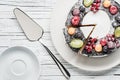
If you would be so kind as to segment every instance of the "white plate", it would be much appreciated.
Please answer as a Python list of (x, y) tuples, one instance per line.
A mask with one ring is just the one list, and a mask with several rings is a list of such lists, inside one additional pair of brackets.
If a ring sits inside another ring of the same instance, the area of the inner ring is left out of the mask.
[[(65, 22), (67, 18), (67, 16), (69, 12), (72, 7), (78, 0), (59, 0), (57, 4), (53, 13), (52, 14), (52, 18), (50, 28), (51, 26), (51, 34), (53, 43), (55, 47), (61, 56), (68, 62), (74, 66), (79, 68), (80, 69), (88, 71), (101, 71), (110, 69), (114, 67), (120, 63), (120, 49), (114, 53), (108, 56), (109, 57), (99, 58), (91, 58), (85, 57), (81, 55), (79, 55), (79, 56), (72, 51), (68, 46), (66, 43), (63, 33), (62, 29), (65, 28)], [(120, 3), (120, 1), (118, 0), (116, 0), (116, 1)]]
[(30, 50), (28, 48), (17, 46), (18, 47), (13, 47), (6, 50), (1, 54), (0, 59), (0, 80), (38, 80), (38, 78), (40, 74), (40, 65), (38, 60), (35, 54)]

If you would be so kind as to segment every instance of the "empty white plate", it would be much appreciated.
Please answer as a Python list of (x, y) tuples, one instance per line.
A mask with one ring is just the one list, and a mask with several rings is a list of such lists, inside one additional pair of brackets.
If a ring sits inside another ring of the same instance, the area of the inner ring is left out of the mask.
[(13, 47), (6, 50), (1, 54), (0, 59), (0, 80), (38, 80), (38, 78), (40, 74), (40, 66), (39, 61), (36, 55), (30, 50), (28, 48), (17, 46), (18, 47)]

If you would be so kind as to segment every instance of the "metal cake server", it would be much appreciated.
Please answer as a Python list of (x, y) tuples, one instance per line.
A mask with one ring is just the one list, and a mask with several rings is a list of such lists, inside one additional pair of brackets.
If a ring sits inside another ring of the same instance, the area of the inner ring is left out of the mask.
[(40, 25), (38, 24), (24, 12), (18, 8), (15, 8), (14, 11), (13, 11), (16, 17), (18, 22), (25, 34), (29, 41), (39, 41), (47, 51), (55, 62), (62, 73), (67, 79), (69, 79), (71, 75), (70, 74), (67, 70), (61, 63), (54, 55), (44, 44), (40, 42), (41, 37), (42, 38), (44, 31)]

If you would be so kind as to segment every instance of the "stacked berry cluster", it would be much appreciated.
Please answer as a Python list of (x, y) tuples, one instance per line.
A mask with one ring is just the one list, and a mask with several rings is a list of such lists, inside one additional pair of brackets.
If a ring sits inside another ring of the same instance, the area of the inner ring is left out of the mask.
[(92, 53), (93, 49), (95, 49), (95, 46), (97, 45), (95, 45), (97, 41), (97, 38), (94, 38), (90, 37), (85, 47), (85, 49), (88, 54)]
[(93, 11), (95, 13), (98, 11), (101, 4), (101, 0), (95, 0), (92, 5), (91, 7), (91, 11)]
[(102, 53), (107, 54), (111, 52), (116, 48), (119, 48), (120, 47), (120, 43), (118, 39), (116, 39), (114, 35), (110, 34), (107, 35), (103, 38), (98, 41), (98, 39), (96, 38), (92, 38), (90, 37), (87, 44), (86, 45), (84, 50), (85, 54), (89, 54), (90, 55), (91, 54), (92, 56), (93, 52), (97, 52), (98, 54), (102, 54), (100, 53), (104, 54)]

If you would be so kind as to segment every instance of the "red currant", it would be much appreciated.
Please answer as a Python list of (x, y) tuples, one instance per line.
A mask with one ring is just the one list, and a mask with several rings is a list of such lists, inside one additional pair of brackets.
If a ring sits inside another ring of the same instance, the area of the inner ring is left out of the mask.
[(101, 0), (96, 0), (97, 3), (101, 3)]
[(107, 43), (106, 39), (101, 39), (100, 44), (103, 46), (105, 46)]
[(91, 52), (92, 51), (92, 47), (90, 45), (87, 50), (87, 52)]
[(97, 2), (96, 7), (100, 7), (100, 3), (98, 3)]
[(95, 45), (96, 47), (95, 43), (93, 46), (92, 44), (93, 49), (95, 49)]
[(94, 3), (93, 2), (92, 7), (96, 7), (96, 3)]
[(93, 7), (91, 7), (91, 11), (94, 11), (95, 8)]
[(88, 42), (87, 45), (90, 46), (91, 44), (91, 42)]
[(99, 9), (99, 7), (97, 7), (94, 9), (98, 11)]
[(86, 45), (85, 48), (87, 50), (89, 46)]

